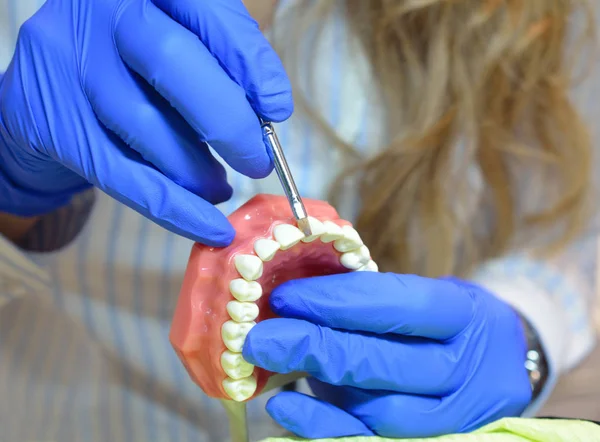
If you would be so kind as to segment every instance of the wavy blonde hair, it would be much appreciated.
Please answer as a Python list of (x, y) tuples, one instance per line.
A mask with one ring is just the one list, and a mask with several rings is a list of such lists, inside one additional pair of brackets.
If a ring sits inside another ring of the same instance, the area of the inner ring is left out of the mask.
[[(332, 187), (331, 201), (338, 201), (342, 181), (350, 172), (359, 178), (358, 190), (362, 204), (356, 226), (384, 270), (433, 276), (468, 273), (476, 264), (507, 252), (520, 228), (551, 229), (560, 224), (560, 233), (543, 252), (557, 251), (579, 232), (585, 223), (590, 174), (591, 144), (588, 132), (569, 97), (576, 60), (567, 60), (569, 42), (570, 20), (579, 9), (588, 20), (580, 41), (592, 41), (593, 13), (585, 0), (342, 0), (341, 4), (350, 27), (369, 58), (381, 102), (385, 107), (391, 142), (372, 158), (362, 159), (355, 148), (338, 137), (303, 96), (295, 97), (300, 107), (304, 107), (339, 149), (355, 161)], [(544, 207), (530, 214), (518, 209), (517, 177), (510, 165), (516, 163), (541, 170), (544, 183), (559, 182), (558, 191), (544, 197)], [(476, 161), (483, 179), (485, 199), (465, 221), (450, 209), (459, 201), (469, 200), (466, 163), (459, 170), (459, 180), (449, 178), (460, 149), (469, 154), (470, 164)], [(297, 33), (321, 23), (340, 5), (340, 0), (305, 1), (296, 13), (300, 16)], [(488, 230), (482, 234), (472, 223), (482, 221), (482, 211), (492, 216), (487, 218)], [(288, 49), (282, 55), (284, 62), (299, 58)], [(293, 83), (297, 71), (288, 65)]]

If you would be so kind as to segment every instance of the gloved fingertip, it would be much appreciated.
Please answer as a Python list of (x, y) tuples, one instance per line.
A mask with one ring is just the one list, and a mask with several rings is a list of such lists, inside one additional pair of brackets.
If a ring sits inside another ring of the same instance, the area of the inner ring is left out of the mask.
[[(208, 235), (204, 233), (199, 235), (197, 234), (181, 234), (185, 237), (189, 238), (194, 241), (201, 244), (208, 246), (208, 247), (223, 248), (228, 246), (232, 243), (235, 236), (235, 232), (224, 231), (222, 232), (212, 232)], [(174, 232), (180, 234), (179, 232)]]
[(278, 343), (272, 341), (273, 333), (278, 333), (279, 328), (275, 322), (279, 320), (273, 319), (260, 322), (252, 328), (246, 337), (242, 351), (243, 358), (251, 364), (264, 369), (272, 371), (277, 371), (282, 365), (280, 360), (282, 356)]
[(294, 103), (291, 89), (274, 95), (264, 96), (259, 99), (253, 100), (253, 106), (257, 112), (264, 120), (276, 123), (280, 123), (290, 118), (294, 111)]
[(280, 373), (287, 373), (294, 371), (299, 367), (296, 365), (302, 362), (302, 355), (300, 350), (296, 349), (299, 339), (305, 339), (307, 332), (300, 322), (281, 318), (276, 318), (260, 322), (250, 330), (246, 338), (242, 352), (245, 360), (251, 364), (269, 371)]
[(293, 392), (281, 392), (268, 400), (265, 408), (268, 414), (276, 421), (281, 423), (289, 420), (289, 416), (293, 414), (296, 408), (294, 398), (298, 393)]
[(285, 311), (288, 304), (287, 299), (285, 295), (285, 287), (279, 286), (272, 291), (269, 300), (269, 305), (274, 313), (279, 315), (284, 316)]
[(267, 157), (261, 157), (260, 160), (255, 161), (253, 165), (247, 169), (245, 175), (252, 179), (263, 179), (269, 176), (272, 172), (275, 166), (267, 154)]
[(224, 232), (217, 236), (213, 236), (210, 240), (204, 241), (205, 244), (212, 247), (216, 247), (221, 248), (228, 247), (233, 241), (235, 237), (235, 231), (227, 231), (229, 232)]
[(306, 408), (308, 404), (303, 403), (304, 396), (295, 392), (282, 392), (268, 400), (265, 408), (270, 417), (282, 427), (298, 436), (306, 438), (315, 438), (315, 430), (318, 430), (316, 422), (311, 422), (307, 419), (310, 415), (312, 410)]
[[(319, 289), (325, 287), (330, 284), (329, 279), (334, 277), (334, 275), (324, 277), (317, 277), (320, 284), (315, 284), (315, 278), (298, 279), (286, 281), (273, 289), (269, 298), (269, 304), (273, 312), (282, 317), (299, 317), (303, 318), (310, 304), (312, 307), (312, 300), (316, 298), (322, 301), (323, 295)], [(338, 287), (334, 282), (330, 287)], [(307, 303), (307, 298), (311, 301)]]
[(251, 364), (255, 366), (260, 366), (256, 357), (256, 353), (255, 353), (253, 344), (252, 339), (248, 333), (242, 349), (242, 353), (244, 360)]
[(209, 142), (210, 146), (237, 172), (251, 179), (263, 179), (270, 175), (273, 170), (274, 165), (268, 152), (262, 133), (258, 119), (255, 114), (252, 114), (250, 122), (248, 117), (238, 119), (238, 124), (234, 125), (231, 123), (224, 124), (221, 133), (214, 133)]
[(205, 231), (195, 235), (196, 237), (192, 239), (207, 246), (220, 248), (229, 246), (233, 241), (236, 235), (236, 231), (226, 218), (223, 216), (225, 218), (225, 222), (217, 222), (216, 220), (212, 223), (207, 223), (206, 226), (210, 226), (210, 231)]
[(355, 436), (373, 436), (374, 434), (364, 423), (340, 409), (326, 402), (297, 392), (281, 392), (269, 400), (266, 405), (266, 411), (279, 425), (300, 437), (311, 439), (316, 439)]

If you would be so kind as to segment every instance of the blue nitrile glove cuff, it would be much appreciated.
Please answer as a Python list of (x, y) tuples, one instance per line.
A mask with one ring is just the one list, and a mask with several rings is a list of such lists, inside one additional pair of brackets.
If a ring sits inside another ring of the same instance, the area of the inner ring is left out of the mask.
[[(49, 176), (45, 174), (44, 166), (47, 161), (36, 157), (34, 153), (27, 153), (25, 149), (21, 149), (11, 140), (3, 120), (2, 111), (0, 107), (0, 212), (26, 217), (39, 215), (51, 212), (67, 204), (73, 195), (91, 186), (84, 182), (75, 184), (67, 189), (54, 189), (46, 191), (34, 190), (28, 186), (34, 180), (38, 181), (43, 180), (49, 183), (56, 177), (53, 173)], [(0, 72), (0, 101), (4, 75)]]

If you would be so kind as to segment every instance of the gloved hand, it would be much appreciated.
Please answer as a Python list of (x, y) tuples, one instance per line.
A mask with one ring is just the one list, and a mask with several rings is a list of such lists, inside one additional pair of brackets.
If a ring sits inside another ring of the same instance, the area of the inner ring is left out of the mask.
[(234, 236), (233, 228), (214, 205), (230, 198), (232, 192), (222, 165), (210, 154), (208, 144), (235, 170), (252, 178), (265, 177), (273, 170), (263, 141), (257, 114), (276, 123), (289, 117), (293, 109), (290, 84), (279, 59), (240, 0), (49, 0), (21, 29), (14, 57), (0, 84), (0, 211), (25, 216), (42, 214), (67, 203), (71, 196), (92, 184), (171, 231), (210, 245), (227, 246)]
[(252, 364), (279, 373), (302, 371), (312, 374), (311, 386), (317, 398), (294, 392), (282, 392), (268, 400), (267, 411), (281, 426), (301, 437), (322, 438), (363, 435), (403, 438), (429, 437), (470, 431), (500, 418), (520, 415), (530, 401), (531, 389), (524, 365), (526, 358), (526, 339), (518, 315), (505, 303), (477, 286), (454, 279), (432, 279), (388, 273), (358, 272), (291, 281), (276, 288), (269, 299), (273, 311), (282, 317), (257, 323), (246, 339), (243, 355)]

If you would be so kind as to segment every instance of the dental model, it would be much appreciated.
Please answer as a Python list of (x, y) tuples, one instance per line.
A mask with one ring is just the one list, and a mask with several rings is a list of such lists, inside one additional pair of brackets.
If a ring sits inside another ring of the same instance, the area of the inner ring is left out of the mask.
[(296, 227), (287, 201), (283, 196), (257, 195), (228, 217), (238, 235), (229, 247), (220, 249), (194, 244), (171, 327), (170, 340), (192, 379), (211, 397), (238, 402), (246, 401), (260, 394), (273, 374), (250, 364), (243, 359), (242, 350), (247, 335), (257, 322), (275, 317), (269, 306), (268, 299), (272, 290), (283, 282), (294, 279), (355, 271), (379, 271), (356, 230), (346, 221), (340, 219), (336, 211), (325, 202), (305, 199), (312, 235), (307, 237)]

